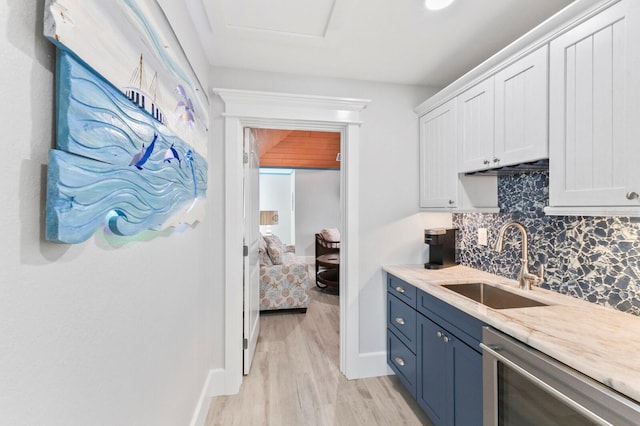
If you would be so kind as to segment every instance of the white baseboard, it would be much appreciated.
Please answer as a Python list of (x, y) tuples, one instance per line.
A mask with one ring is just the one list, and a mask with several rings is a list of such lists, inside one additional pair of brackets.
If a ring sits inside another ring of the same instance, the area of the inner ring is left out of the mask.
[(364, 378), (384, 376), (394, 374), (387, 364), (387, 351), (382, 351), (380, 352), (361, 353), (358, 357), (357, 378)]
[(212, 398), (216, 396), (234, 394), (239, 392), (239, 386), (234, 386), (230, 388), (229, 383), (234, 382), (227, 379), (227, 371), (224, 369), (211, 369), (208, 374), (203, 387), (191, 421), (190, 426), (204, 426)]

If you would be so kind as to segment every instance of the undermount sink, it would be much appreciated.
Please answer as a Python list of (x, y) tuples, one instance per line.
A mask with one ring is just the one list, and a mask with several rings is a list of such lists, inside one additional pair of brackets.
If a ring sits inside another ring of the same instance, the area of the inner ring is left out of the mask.
[(505, 309), (531, 307), (544, 306), (549, 306), (544, 303), (522, 296), (485, 283), (463, 283), (459, 284), (446, 284), (442, 286), (459, 294), (494, 309)]

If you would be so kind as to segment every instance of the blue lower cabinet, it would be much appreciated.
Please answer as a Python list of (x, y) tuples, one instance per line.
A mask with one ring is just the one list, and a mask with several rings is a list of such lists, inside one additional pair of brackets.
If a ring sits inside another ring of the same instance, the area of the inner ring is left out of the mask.
[(454, 340), (453, 351), (453, 388), (454, 392), (453, 419), (453, 424), (458, 425), (481, 425), (483, 416), (482, 381), (482, 355), (463, 343)]
[(415, 399), (416, 391), (416, 380), (417, 376), (416, 361), (416, 355), (409, 350), (400, 339), (399, 340), (391, 330), (387, 330), (387, 342), (388, 364), (396, 374), (396, 375)]
[(387, 327), (388, 363), (399, 379), (410, 391), (420, 406), (436, 425), (455, 426), (482, 426), (482, 357), (479, 346), (479, 331), (483, 323), (448, 304), (389, 274), (388, 284)]
[(443, 342), (442, 328), (420, 314), (418, 320), (418, 375), (417, 402), (436, 425), (447, 424), (446, 420), (452, 415), (446, 411), (453, 401), (453, 383), (449, 380), (450, 372), (452, 368), (450, 347)]
[(387, 326), (407, 347), (411, 352), (416, 353), (416, 319), (418, 314), (415, 309), (409, 306), (389, 292), (387, 300)]
[(429, 416), (435, 425), (446, 425), (473, 426), (482, 424), (482, 357), (480, 353), (470, 347), (449, 331), (424, 316), (418, 315), (418, 360), (417, 401), (421, 407)]

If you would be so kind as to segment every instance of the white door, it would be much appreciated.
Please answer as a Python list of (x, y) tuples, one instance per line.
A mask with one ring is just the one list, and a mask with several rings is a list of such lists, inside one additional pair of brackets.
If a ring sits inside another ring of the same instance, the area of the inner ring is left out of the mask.
[(246, 376), (249, 372), (256, 348), (260, 328), (259, 293), (259, 259), (258, 252), (259, 230), (259, 154), (256, 140), (250, 128), (244, 128), (244, 159), (243, 188), (244, 210), (244, 241), (245, 251), (243, 277), (244, 306), (243, 313), (244, 341), (244, 351), (243, 372)]

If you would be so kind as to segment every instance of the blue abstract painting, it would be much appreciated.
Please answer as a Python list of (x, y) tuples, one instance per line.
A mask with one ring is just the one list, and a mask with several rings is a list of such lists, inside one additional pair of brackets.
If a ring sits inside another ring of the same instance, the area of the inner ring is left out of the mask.
[(208, 100), (162, 10), (154, 0), (118, 0), (107, 2), (92, 0), (51, 0), (47, 5), (45, 15), (45, 33), (58, 47), (56, 78), (57, 122), (57, 148), (50, 151), (47, 188), (46, 239), (57, 242), (78, 243), (87, 240), (100, 228), (117, 235), (130, 236), (150, 229), (159, 230), (201, 220), (204, 215), (204, 199), (207, 187), (206, 137)]
[(205, 194), (207, 187), (207, 164), (205, 159), (152, 116), (129, 100), (127, 96), (107, 82), (67, 52), (58, 51), (58, 149), (50, 151), (47, 198), (47, 239), (67, 243), (78, 243), (87, 239), (105, 223), (113, 233), (120, 235), (133, 235), (148, 229), (161, 229), (175, 216), (188, 212)]

